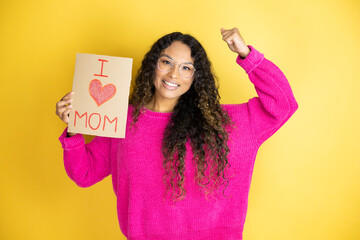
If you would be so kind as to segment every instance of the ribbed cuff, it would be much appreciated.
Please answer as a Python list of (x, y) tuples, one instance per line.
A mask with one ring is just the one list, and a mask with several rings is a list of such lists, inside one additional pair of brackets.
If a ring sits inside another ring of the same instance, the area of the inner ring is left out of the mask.
[(82, 134), (77, 134), (71, 137), (67, 137), (67, 131), (68, 129), (67, 126), (59, 138), (60, 143), (61, 142), (63, 149), (67, 151), (78, 148), (82, 147), (85, 143), (85, 140)]
[(244, 58), (243, 60), (239, 54), (236, 60), (236, 61), (246, 72), (248, 74), (260, 64), (264, 58), (264, 54), (261, 53), (256, 50), (253, 46), (249, 45), (247, 46), (251, 49), (250, 53), (246, 56), (245, 60)]

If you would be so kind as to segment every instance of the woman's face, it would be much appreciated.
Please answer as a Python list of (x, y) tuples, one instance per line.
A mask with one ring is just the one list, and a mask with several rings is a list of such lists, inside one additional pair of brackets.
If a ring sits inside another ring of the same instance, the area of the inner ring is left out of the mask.
[(193, 81), (194, 75), (187, 78), (182, 77), (179, 72), (180, 64), (182, 64), (182, 71), (189, 71), (188, 66), (190, 67), (194, 65), (194, 62), (191, 56), (191, 49), (186, 45), (178, 41), (174, 41), (172, 44), (161, 52), (159, 58), (162, 62), (161, 64), (171, 64), (176, 63), (170, 71), (166, 72), (159, 69), (159, 62), (157, 64), (155, 71), (154, 85), (155, 87), (155, 98), (158, 100), (173, 100), (177, 101), (181, 96), (189, 90)]

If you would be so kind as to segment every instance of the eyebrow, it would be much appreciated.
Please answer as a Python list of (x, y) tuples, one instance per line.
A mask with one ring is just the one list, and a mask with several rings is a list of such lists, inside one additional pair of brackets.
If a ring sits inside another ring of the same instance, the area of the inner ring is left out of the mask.
[[(165, 56), (169, 58), (175, 62), (169, 55), (165, 54), (161, 54), (160, 57), (163, 56)], [(194, 65), (194, 63), (192, 62), (185, 62), (181, 64), (190, 64)]]

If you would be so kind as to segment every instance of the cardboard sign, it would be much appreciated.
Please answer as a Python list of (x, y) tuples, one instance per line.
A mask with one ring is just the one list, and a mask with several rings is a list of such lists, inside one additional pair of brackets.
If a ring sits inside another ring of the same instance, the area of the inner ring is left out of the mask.
[(129, 91), (130, 87), (132, 66), (132, 58), (127, 58), (99, 55), (76, 53), (76, 60), (73, 84), (73, 88), (74, 94), (72, 103), (73, 107), (70, 113), (70, 117), (68, 125), (68, 132), (100, 136), (120, 138), (124, 138), (127, 116)]

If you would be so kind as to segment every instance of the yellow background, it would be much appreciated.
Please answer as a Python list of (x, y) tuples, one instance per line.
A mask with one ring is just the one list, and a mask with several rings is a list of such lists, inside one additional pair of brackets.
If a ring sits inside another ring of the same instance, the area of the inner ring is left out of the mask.
[(280, 130), (261, 147), (257, 157), (250, 191), (248, 212), (243, 238), (253, 240), (360, 239), (360, 166), (359, 127), (360, 79), (359, 72), (360, 2), (356, 0), (338, 1), (325, 0), (317, 1), (262, 0), (246, 1), (232, 0), (214, 1), (208, 0), (158, 1), (64, 0), (60, 1), (38, 0), (24, 1), (1, 1), (0, 8), (1, 137), (0, 174), (0, 239), (125, 239), (118, 226), (116, 211), (116, 201), (109, 178), (87, 189), (78, 188), (67, 176), (63, 166), (62, 151), (58, 138), (65, 126), (55, 115), (55, 103), (66, 93), (71, 90), (76, 52), (128, 57), (134, 58), (133, 78), (144, 55), (156, 39), (169, 32), (180, 31), (192, 34), (201, 42), (207, 51), (219, 80), (222, 103), (242, 103), (257, 94), (244, 71), (235, 64), (235, 56), (221, 39), (220, 28), (238, 27), (247, 44), (252, 45), (277, 65), (287, 76), (299, 105), (299, 109)]

